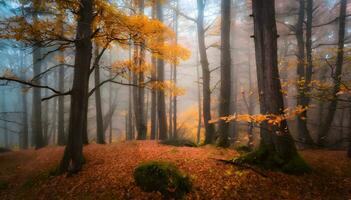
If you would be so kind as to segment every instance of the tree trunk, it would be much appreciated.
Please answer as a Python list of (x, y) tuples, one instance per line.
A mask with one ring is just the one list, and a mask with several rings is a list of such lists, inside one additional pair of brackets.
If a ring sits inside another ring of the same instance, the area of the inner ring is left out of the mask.
[[(33, 142), (36, 149), (38, 149), (44, 147), (44, 143), (42, 125), (41, 104), (41, 89), (39, 88), (33, 88), (32, 115), (32, 126)], [(41, 71), (41, 51), (40, 44), (38, 43), (33, 46), (32, 60), (33, 62), (33, 77), (37, 76)], [(39, 7), (38, 3), (40, 2), (33, 0), (33, 3), (34, 11), (32, 15), (34, 25), (37, 21), (37, 15), (36, 11)], [(37, 80), (33, 80), (33, 84), (41, 85), (40, 84), (40, 79), (35, 79)]]
[[(28, 111), (27, 93), (26, 88), (24, 85), (21, 87), (22, 91), (21, 95), (22, 109), (22, 124), (23, 124), (21, 133), (20, 142), (20, 148), (23, 149), (27, 149), (28, 147), (29, 126), (28, 125)], [(25, 69), (24, 68), (24, 54), (22, 48), (20, 54), (21, 58), (21, 68)], [(25, 72), (23, 72), (21, 73), (23, 74), (21, 78), (23, 80), (27, 79), (26, 78)]]
[[(168, 138), (168, 133), (167, 120), (166, 111), (165, 96), (165, 92), (160, 90), (157, 95), (157, 99), (158, 107), (157, 105), (158, 118), (159, 134), (159, 138), (160, 140), (164, 140)], [(157, 59), (157, 80), (160, 84), (164, 82), (164, 61), (161, 59)], [(161, 0), (157, 0), (157, 5), (156, 3), (157, 11), (157, 19), (162, 22), (163, 22), (163, 12)], [(160, 38), (160, 39), (162, 43), (163, 38)]]
[(100, 87), (97, 86), (100, 84), (100, 76), (99, 55), (100, 53), (99, 48), (96, 44), (95, 46), (95, 51), (94, 55), (95, 59), (94, 74), (95, 87), (96, 87), (95, 94), (95, 98), (96, 118), (96, 125), (97, 139), (97, 143), (100, 144), (105, 144), (105, 135), (103, 129), (103, 120), (102, 111), (101, 96), (101, 92)]
[[(263, 115), (267, 113), (272, 114), (279, 115), (283, 114), (284, 107), (277, 62), (277, 32), (275, 18), (275, 9), (274, 0), (253, 0), (252, 2), (254, 21), (254, 32), (255, 46), (257, 71), (258, 89), (260, 105), (260, 111)], [(269, 154), (276, 154), (283, 160), (285, 164), (294, 159), (297, 154), (297, 151), (291, 135), (290, 135), (286, 120), (284, 120), (278, 125), (270, 125), (267, 123), (261, 123), (261, 147), (265, 147), (269, 149)], [(264, 159), (269, 159), (269, 155)]]
[(338, 40), (338, 48), (336, 61), (335, 72), (332, 77), (334, 82), (334, 85), (332, 93), (332, 99), (330, 105), (329, 105), (326, 117), (324, 123), (322, 123), (318, 132), (318, 144), (322, 145), (326, 145), (326, 140), (331, 127), (336, 110), (337, 104), (337, 93), (339, 92), (341, 83), (341, 77), (344, 58), (344, 54), (345, 32), (345, 24), (346, 14), (347, 0), (341, 0), (340, 5), (339, 27)]
[[(231, 91), (230, 110), (230, 114), (237, 113), (237, 98), (238, 86), (239, 78), (237, 74), (238, 66), (233, 62), (231, 62)], [(230, 41), (231, 55), (232, 59), (236, 55), (237, 51), (234, 51), (235, 47), (235, 39), (237, 38), (235, 34), (237, 12), (237, 8), (239, 7), (238, 3), (240, 3), (236, 0), (234, 0), (232, 5), (231, 6), (231, 17), (230, 36), (231, 34)], [(231, 121), (233, 122), (229, 122), (229, 136), (231, 140), (234, 144), (237, 138), (237, 122), (235, 121)]]
[[(351, 157), (351, 128), (349, 128), (348, 137), (348, 147), (347, 154), (350, 159)], [(349, 120), (349, 127), (351, 127), (351, 109), (350, 107)], [(351, 98), (348, 99), (351, 100)]]
[[(157, 131), (157, 91), (154, 89), (152, 89), (151, 94), (151, 129), (150, 138), (151, 140), (155, 140), (156, 139)], [(156, 59), (152, 54), (151, 56), (151, 63), (152, 67), (151, 76), (151, 81), (153, 82), (157, 81), (157, 78)], [(157, 14), (156, 5), (157, 4), (153, 4), (152, 9), (152, 17), (154, 18), (158, 17), (155, 15)]]
[(202, 66), (203, 89), (203, 116), (205, 128), (205, 144), (209, 144), (214, 142), (215, 135), (215, 129), (214, 124), (208, 122), (211, 120), (211, 101), (210, 78), (210, 73), (208, 60), (207, 56), (205, 40), (204, 19), (204, 12), (205, 4), (204, 0), (197, 0), (197, 6), (198, 12), (197, 25), (198, 41), (200, 57), (201, 66)]
[(77, 31), (76, 36), (76, 41), (75, 45), (76, 47), (74, 69), (74, 76), (71, 99), (70, 123), (69, 125), (67, 146), (66, 146), (63, 157), (60, 164), (60, 171), (62, 172), (66, 171), (77, 172), (81, 169), (84, 161), (82, 149), (83, 149), (83, 142), (82, 138), (85, 127), (84, 126), (86, 114), (84, 116), (87, 107), (89, 82), (89, 73), (91, 64), (92, 50), (92, 45), (91, 38), (92, 32), (91, 28), (93, 17), (93, 0), (81, 0), (78, 15)]
[[(174, 138), (176, 138), (178, 137), (177, 132), (177, 95), (174, 95), (173, 98), (173, 134)], [(179, 43), (178, 42), (178, 12), (176, 12), (174, 16), (174, 23), (175, 39), (175, 44)], [(174, 64), (173, 69), (173, 78), (174, 84), (177, 84), (177, 66), (178, 65)], [(175, 0), (177, 11), (179, 8), (179, 0)]]
[[(298, 61), (297, 68), (298, 81), (307, 81), (306, 74), (307, 76), (307, 70), (305, 71), (305, 57), (303, 31), (305, 15), (305, 0), (299, 0), (299, 12), (298, 21), (296, 25), (297, 52), (297, 57)], [(313, 142), (307, 127), (307, 111), (303, 111), (297, 118), (298, 134), (299, 140), (308, 145), (311, 145)], [(308, 97), (306, 95), (308, 84), (304, 84), (302, 87), (300, 84), (297, 84), (298, 97), (297, 98), (297, 106), (307, 107), (309, 103)], [(309, 61), (313, 61), (311, 59), (311, 34), (311, 30), (306, 32), (306, 48), (309, 47), (308, 54)], [(312, 26), (311, 22), (311, 16), (308, 12), (308, 22), (310, 29)], [(313, 63), (309, 63), (307, 68), (311, 68), (312, 64)]]
[[(57, 135), (58, 136), (57, 141), (58, 145), (65, 145), (66, 143), (65, 127), (64, 112), (64, 103), (65, 99), (62, 95), (58, 97), (58, 116)], [(64, 63), (65, 65), (64, 56), (64, 51), (62, 48), (59, 52), (59, 59), (60, 59), (59, 63), (63, 65), (59, 68), (58, 80), (59, 82), (59, 90), (60, 92), (64, 92), (65, 88), (65, 83), (64, 85), (65, 79), (65, 68)], [(63, 14), (62, 12), (59, 16), (61, 21), (60, 20), (61, 35), (65, 34), (64, 33), (63, 26)]]
[(199, 60), (199, 54), (197, 50), (196, 55), (196, 66), (197, 78), (198, 96), (198, 118), (197, 135), (197, 144), (200, 144), (201, 133), (202, 119), (202, 115), (201, 98), (201, 89), (200, 76), (199, 69), (200, 65)]
[[(249, 115), (253, 115), (254, 113), (255, 104), (254, 103), (254, 98), (252, 94), (251, 94), (253, 90), (253, 85), (251, 69), (252, 68), (251, 63), (251, 52), (249, 48), (248, 59), (248, 67), (249, 83), (249, 87), (248, 104), (248, 113)], [(247, 144), (250, 149), (253, 149), (254, 145), (253, 143), (254, 141), (253, 129), (254, 127), (252, 122), (249, 122), (248, 129), (248, 144)]]
[[(128, 106), (128, 124), (127, 135), (126, 140), (130, 140), (134, 139), (133, 136), (134, 129), (133, 122), (133, 95), (132, 87), (129, 87), (129, 91)], [(131, 62), (132, 56), (132, 48), (130, 43), (129, 50), (129, 59)], [(130, 70), (128, 73), (129, 77), (132, 77), (132, 74)], [(130, 80), (129, 78), (129, 84), (133, 83), (132, 82), (131, 78)]]
[[(222, 0), (221, 5), (221, 69), (221, 84), (220, 88), (219, 109), (219, 117), (225, 117), (230, 115), (230, 108), (231, 86), (231, 66), (230, 43), (230, 10), (231, 0)], [(229, 124), (224, 120), (220, 120), (219, 125), (219, 131), (218, 146), (225, 147), (229, 147), (230, 143), (229, 136)]]

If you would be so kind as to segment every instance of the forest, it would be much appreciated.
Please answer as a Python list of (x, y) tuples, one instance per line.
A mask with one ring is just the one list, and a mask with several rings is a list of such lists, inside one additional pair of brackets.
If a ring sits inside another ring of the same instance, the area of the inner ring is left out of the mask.
[(347, 0), (0, 0), (0, 199), (199, 199), (333, 199), (351, 200), (351, 2)]

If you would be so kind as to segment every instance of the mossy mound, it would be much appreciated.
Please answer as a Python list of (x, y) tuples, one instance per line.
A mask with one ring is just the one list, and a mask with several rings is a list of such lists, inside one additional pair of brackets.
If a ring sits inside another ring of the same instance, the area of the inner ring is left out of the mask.
[(2, 190), (7, 189), (9, 185), (7, 181), (1, 180), (0, 181), (0, 190)]
[(302, 159), (298, 153), (289, 159), (282, 158), (278, 153), (272, 150), (268, 146), (261, 145), (260, 147), (252, 152), (245, 154), (234, 160), (234, 162), (240, 163), (244, 163), (257, 166), (268, 170), (277, 171), (281, 171), (288, 174), (299, 175), (311, 172), (311, 169), (306, 162)]
[(170, 139), (162, 141), (161, 140), (161, 144), (169, 145), (173, 146), (182, 147), (182, 146), (189, 147), (197, 147), (197, 144), (190, 140), (182, 138), (179, 138), (175, 139)]
[(150, 192), (158, 191), (166, 198), (182, 199), (186, 193), (190, 192), (192, 185), (189, 177), (182, 174), (174, 164), (166, 162), (153, 161), (147, 162), (139, 165), (134, 171), (134, 179), (136, 183), (143, 191)]
[(240, 153), (248, 153), (252, 151), (252, 148), (246, 145), (241, 145), (237, 147), (235, 147), (235, 150), (239, 152)]

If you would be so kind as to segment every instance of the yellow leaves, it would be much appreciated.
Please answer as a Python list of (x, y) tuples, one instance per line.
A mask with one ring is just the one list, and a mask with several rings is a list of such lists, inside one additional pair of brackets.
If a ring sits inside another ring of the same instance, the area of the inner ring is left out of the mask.
[(165, 81), (154, 81), (149, 84), (150, 85), (152, 89), (161, 91), (165, 92), (166, 95), (171, 96), (180, 96), (184, 94), (185, 92), (185, 90), (183, 88), (177, 87), (175, 83), (173, 81), (167, 80)]
[(18, 77), (9, 69), (5, 69), (2, 74), (2, 78), (3, 77), (11, 79), (18, 79)]
[(307, 107), (304, 107), (299, 105), (294, 108), (290, 109), (288, 108), (283, 111), (283, 114), (257, 114), (253, 115), (245, 114), (236, 114), (228, 116), (219, 117), (218, 119), (210, 120), (209, 123), (216, 123), (220, 121), (220, 120), (224, 121), (228, 123), (232, 121), (248, 122), (249, 123), (260, 124), (264, 122), (266, 122), (271, 125), (277, 126), (281, 124), (282, 121), (290, 119), (294, 119), (294, 118), (307, 110)]

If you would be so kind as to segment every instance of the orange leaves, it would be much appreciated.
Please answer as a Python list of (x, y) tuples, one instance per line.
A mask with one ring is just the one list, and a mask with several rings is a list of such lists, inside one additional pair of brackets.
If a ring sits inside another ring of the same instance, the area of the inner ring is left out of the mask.
[(208, 123), (216, 123), (222, 120), (228, 123), (228, 122), (235, 121), (252, 123), (256, 124), (260, 124), (264, 122), (266, 122), (271, 125), (277, 126), (281, 124), (282, 121), (290, 119), (294, 119), (294, 118), (307, 110), (307, 107), (303, 107), (299, 105), (294, 108), (290, 109), (288, 109), (288, 108), (284, 110), (284, 114), (257, 114), (253, 115), (245, 114), (236, 114), (228, 116), (221, 117), (217, 119), (212, 120)]
[(154, 81), (149, 84), (151, 88), (152, 89), (161, 91), (165, 92), (166, 95), (171, 96), (180, 96), (184, 94), (185, 92), (185, 90), (183, 88), (177, 87), (173, 81), (167, 80), (165, 81)]

